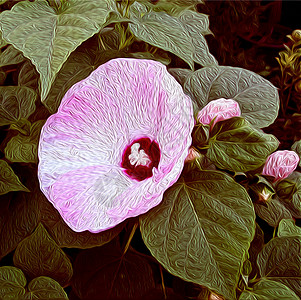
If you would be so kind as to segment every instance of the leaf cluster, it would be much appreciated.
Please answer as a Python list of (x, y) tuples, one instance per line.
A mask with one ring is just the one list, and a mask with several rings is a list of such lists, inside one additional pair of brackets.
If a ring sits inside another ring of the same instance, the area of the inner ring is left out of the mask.
[[(210, 52), (205, 36), (212, 35), (209, 25), (209, 16), (198, 11), (201, 1), (197, 0), (181, 1), (161, 0), (157, 1), (67, 0), (5, 1), (0, 2), (0, 227), (0, 299), (98, 299), (100, 294), (103, 299), (213, 299), (299, 299), (301, 294), (300, 277), (300, 228), (294, 222), (301, 218), (301, 173), (297, 171), (284, 180), (274, 183), (272, 178), (261, 176), (261, 171), (267, 157), (278, 148), (279, 142), (274, 136), (260, 130), (274, 123), (278, 115), (279, 99), (277, 89), (267, 80), (255, 73), (239, 67), (219, 66), (218, 61)], [(116, 57), (130, 57), (156, 60), (164, 63), (192, 100), (195, 114), (211, 101), (220, 98), (231, 98), (239, 103), (242, 116), (218, 122), (214, 126), (197, 123), (192, 133), (193, 147), (201, 154), (198, 159), (186, 163), (178, 181), (165, 192), (162, 202), (146, 214), (126, 221), (112, 229), (96, 234), (87, 231), (76, 233), (67, 226), (56, 209), (50, 204), (40, 190), (37, 174), (39, 136), (46, 119), (57, 110), (64, 95), (72, 85), (85, 78), (100, 65)], [(249, 15), (242, 4), (236, 3), (244, 13)], [(298, 141), (292, 148), (300, 154)], [(266, 228), (272, 229), (273, 236), (269, 236)]]

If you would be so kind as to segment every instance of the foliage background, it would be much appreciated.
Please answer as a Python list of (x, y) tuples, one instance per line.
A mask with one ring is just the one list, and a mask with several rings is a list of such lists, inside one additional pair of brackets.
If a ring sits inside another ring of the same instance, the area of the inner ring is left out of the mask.
[[(63, 95), (76, 82), (86, 77), (101, 64), (115, 57), (129, 57), (154, 59), (166, 64), (171, 72), (188, 92), (194, 93), (186, 81), (192, 69), (210, 73), (210, 65), (215, 64), (243, 68), (263, 76), (278, 88), (280, 99), (280, 110), (276, 120), (267, 127), (259, 126), (265, 133), (272, 134), (280, 141), (279, 149), (294, 149), (300, 153), (301, 123), (301, 79), (300, 46), (291, 34), (294, 29), (300, 28), (300, 1), (207, 1), (203, 4), (198, 1), (116, 1), (121, 8), (108, 16), (98, 1), (91, 1), (91, 7), (77, 3), (83, 30), (79, 28), (66, 35), (75, 37), (66, 43), (65, 55), (54, 55), (51, 68), (35, 60), (48, 51), (40, 48), (50, 42), (41, 36), (31, 42), (33, 48), (37, 42), (38, 48), (24, 49), (19, 36), (13, 37), (8, 34), (26, 15), (24, 11), (15, 11), (15, 16), (9, 20), (3, 15), (21, 1), (0, 1), (2, 35), (0, 62), (0, 171), (0, 267), (0, 298), (6, 299), (4, 295), (25, 295), (39, 299), (49, 298), (90, 299), (119, 299), (208, 299), (211, 290), (229, 299), (233, 296), (227, 288), (216, 289), (221, 282), (214, 283), (213, 277), (198, 284), (189, 276), (177, 271), (173, 264), (166, 265), (154, 243), (161, 241), (158, 233), (154, 242), (147, 235), (150, 222), (157, 214), (149, 214), (141, 218), (130, 219), (113, 229), (100, 234), (76, 233), (69, 228), (40, 192), (36, 174), (37, 164), (37, 147), (40, 130), (48, 116), (55, 112)], [(259, 177), (251, 183), (244, 174), (240, 174), (230, 166), (222, 179), (220, 173), (210, 173), (214, 181), (226, 180), (229, 185), (241, 184), (249, 192), (257, 215), (255, 235), (235, 288), (237, 299), (253, 299), (252, 295), (271, 297), (269, 290), (280, 291), (288, 300), (301, 295), (300, 278), (300, 177), (291, 178), (277, 186), (277, 201), (264, 205), (258, 202), (258, 187), (274, 190), (267, 178)], [(54, 21), (55, 15), (53, 11), (59, 12), (62, 2), (55, 0), (47, 1), (36, 1), (40, 6), (40, 16), (35, 9), (26, 12), (44, 20), (39, 24), (45, 32)], [(191, 4), (198, 13), (209, 15), (210, 31), (201, 25), (195, 37), (185, 18), (178, 17), (188, 7), (182, 3)], [(177, 40), (177, 33), (165, 44), (163, 28), (177, 28), (177, 23), (174, 18), (180, 18), (186, 25), (194, 48), (201, 50), (190, 53), (190, 46), (186, 40)], [(185, 199), (185, 184), (178, 183), (167, 192), (164, 201), (175, 201), (171, 193), (182, 192)], [(294, 276), (287, 276), (284, 269), (278, 267), (286, 258), (283, 253), (291, 257), (285, 266)], [(121, 10), (129, 4), (133, 5), (131, 23), (126, 9)], [(156, 12), (166, 17), (159, 26), (156, 22)], [(142, 5), (151, 5), (148, 22)], [(183, 172), (187, 179), (190, 175), (189, 165)], [(272, 256), (269, 247), (279, 249)], [(224, 285), (232, 285), (231, 279), (225, 279)], [(65, 40), (54, 41), (58, 48)], [(35, 29), (28, 27), (20, 35)], [(292, 219), (296, 222), (286, 221), (280, 223), (281, 219)], [(210, 176), (200, 172), (198, 178)], [(93, 10), (94, 23), (89, 22)], [(214, 160), (214, 148), (209, 159)], [(297, 44), (294, 54), (291, 49)], [(7, 44), (5, 38), (13, 40)], [(288, 199), (293, 202), (282, 204)], [(45, 19), (46, 11), (50, 17)]]

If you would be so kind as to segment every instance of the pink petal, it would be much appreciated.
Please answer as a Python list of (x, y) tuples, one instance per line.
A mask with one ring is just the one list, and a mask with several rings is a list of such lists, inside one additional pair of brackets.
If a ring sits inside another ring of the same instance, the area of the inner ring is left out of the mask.
[[(40, 136), (38, 173), (41, 189), (49, 200), (58, 210), (68, 225), (75, 231), (89, 230), (93, 232), (103, 231), (120, 223), (125, 219), (145, 212), (160, 203), (165, 190), (179, 178), (191, 141), (191, 132), (194, 125), (192, 105), (190, 98), (185, 95), (181, 87), (161, 63), (148, 60), (124, 59), (114, 59), (101, 66), (88, 77), (74, 85), (65, 95), (57, 112), (48, 119), (43, 128)], [(133, 180), (125, 175), (121, 166), (123, 152), (127, 146), (137, 139), (147, 137), (159, 144), (161, 158), (158, 167), (153, 169), (153, 176), (140, 182)], [(99, 186), (99, 182), (109, 182), (106, 185)]]
[(195, 160), (195, 159), (200, 157), (200, 153), (197, 151), (192, 147), (190, 147), (189, 150), (187, 157), (185, 158), (185, 162), (189, 162)]
[(235, 101), (231, 99), (226, 99), (222, 98), (215, 100), (211, 101), (200, 111), (199, 112), (197, 116), (198, 121), (203, 124), (210, 124), (211, 121), (215, 118), (215, 119), (212, 126), (219, 121), (225, 120), (236, 116), (240, 116), (241, 114), (240, 107), (239, 109), (239, 104)]
[(275, 181), (288, 177), (297, 167), (300, 159), (298, 155), (294, 151), (284, 150), (282, 151), (277, 151), (271, 154), (267, 159), (263, 169), (262, 174), (275, 177)]

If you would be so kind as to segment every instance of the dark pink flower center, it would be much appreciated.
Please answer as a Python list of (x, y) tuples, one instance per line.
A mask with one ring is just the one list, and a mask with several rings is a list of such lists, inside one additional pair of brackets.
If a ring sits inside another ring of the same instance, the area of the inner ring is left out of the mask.
[(122, 157), (121, 167), (125, 169), (125, 173), (131, 178), (136, 180), (141, 181), (152, 176), (152, 170), (154, 167), (157, 168), (160, 160), (160, 149), (158, 145), (155, 141), (152, 141), (148, 138), (141, 138), (134, 141), (126, 147)]

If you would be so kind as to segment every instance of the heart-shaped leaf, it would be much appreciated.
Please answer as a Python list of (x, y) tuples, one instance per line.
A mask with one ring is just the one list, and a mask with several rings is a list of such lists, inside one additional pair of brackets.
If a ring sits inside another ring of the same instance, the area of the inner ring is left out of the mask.
[(1, 29), (3, 38), (17, 49), (23, 52), (24, 56), (30, 59), (35, 66), (40, 75), (41, 93), (42, 102), (45, 99), (54, 80), (57, 73), (72, 51), (76, 49), (81, 43), (96, 33), (103, 27), (110, 12), (110, 0), (83, 1), (79, 0), (75, 0), (65, 1), (57, 11), (45, 0), (31, 2), (25, 1), (20, 2), (13, 6), (11, 10), (7, 10), (0, 14), (0, 19)]
[[(211, 33), (209, 29), (209, 19), (207, 15), (201, 14), (194, 11), (182, 9), (172, 4), (171, 10), (166, 12), (158, 6), (146, 5), (136, 2), (130, 6), (130, 20), (133, 22), (129, 24), (129, 27), (136, 37), (148, 43), (157, 47), (173, 53), (188, 63), (191, 68), (193, 68), (193, 60), (203, 66), (216, 65), (218, 64), (215, 58), (210, 52), (204, 35)], [(178, 8), (181, 13), (174, 13)]]
[(3, 299), (18, 299), (25, 294), (26, 279), (25, 276), (21, 270), (15, 267), (9, 266), (2, 266), (4, 267), (0, 267), (0, 298)]
[(96, 299), (101, 295), (102, 299), (138, 299), (149, 291), (155, 287), (152, 270), (148, 262), (144, 257), (129, 250), (124, 255), (118, 246), (113, 242), (104, 246), (82, 251), (77, 257), (74, 266), (74, 274), (72, 283), (72, 287), (78, 296), (83, 300)]
[(256, 214), (262, 219), (267, 222), (270, 226), (275, 227), (277, 227), (279, 223), (282, 219), (288, 219), (292, 218), (292, 216), (289, 210), (277, 199), (272, 199), (264, 203), (255, 203), (254, 206)]
[(13, 257), (14, 265), (22, 269), (26, 274), (32, 278), (39, 276), (48, 276), (54, 279), (64, 286), (69, 282), (72, 276), (72, 264), (66, 255), (59, 247), (50, 236), (42, 224), (39, 224), (35, 231), (28, 237), (23, 240), (17, 247)]
[(288, 236), (278, 237), (274, 238), (268, 242), (258, 256), (257, 261), (258, 268), (259, 268), (261, 277), (265, 277), (268, 279), (283, 283), (290, 288), (301, 298), (301, 270), (300, 266), (301, 258), (301, 235), (297, 236)]
[(37, 156), (39, 139), (41, 129), (45, 122), (45, 120), (39, 120), (31, 125), (30, 133), (27, 137), (27, 135), (19, 134), (11, 139), (8, 143), (4, 151), (6, 158), (12, 162), (36, 163), (38, 162), (38, 154)]
[(144, 242), (156, 259), (171, 273), (185, 280), (205, 286), (230, 299), (234, 299), (235, 291), (240, 271), (255, 230), (255, 216), (252, 203), (245, 189), (226, 174), (218, 171), (201, 171), (194, 169), (165, 192), (162, 203), (140, 218), (141, 231)]
[(194, 66), (193, 60), (194, 52), (194, 46), (191, 38), (189, 34), (185, 29), (180, 21), (175, 17), (171, 16), (163, 11), (159, 12), (148, 11), (147, 7), (143, 4), (135, 2), (130, 7), (130, 20), (133, 22), (129, 24), (129, 28), (136, 37), (154, 46), (173, 53), (188, 63), (192, 69)]
[(0, 126), (7, 125), (18, 122), (22, 118), (27, 118), (34, 112), (35, 108), (35, 102), (37, 98), (37, 95), (35, 91), (31, 89), (26, 87), (6, 86), (0, 86)]
[(292, 300), (296, 300), (300, 299), (290, 288), (283, 284), (272, 280), (262, 279), (259, 282), (254, 285), (251, 291), (250, 290), (246, 290), (240, 295), (239, 300), (264, 300), (275, 299)]
[(225, 66), (216, 66), (214, 67), (206, 67), (198, 70), (188, 77), (184, 85), (184, 89), (190, 96), (195, 103), (195, 108), (196, 112), (200, 110), (212, 100), (221, 98), (232, 99), (238, 102), (243, 116), (251, 125), (257, 128), (261, 128), (266, 127), (273, 123), (278, 114), (279, 106), (279, 98), (277, 89), (267, 80), (253, 72), (241, 68)]
[(7, 162), (3, 160), (0, 160), (0, 195), (2, 195), (12, 191), (24, 191), (29, 192), (29, 190), (22, 184), (17, 176)]
[(284, 219), (282, 220), (281, 220), (278, 227), (278, 231), (277, 233), (278, 237), (297, 236), (301, 236), (301, 229), (300, 227), (295, 225), (295, 221), (292, 219)]
[(206, 155), (209, 159), (213, 161), (218, 168), (225, 169), (236, 172), (244, 172), (256, 169), (262, 165), (270, 154), (277, 149), (279, 142), (274, 136), (255, 129), (243, 118), (239, 117), (233, 117), (233, 118), (222, 121), (216, 123), (212, 130), (210, 135), (209, 146), (210, 146)]
[(59, 284), (59, 283), (52, 279), (51, 278), (42, 276), (34, 279), (28, 284), (28, 292), (25, 288), (27, 282), (26, 278), (23, 272), (19, 269), (15, 267), (9, 266), (5, 266), (0, 268), (0, 298), (4, 300), (9, 299), (42, 299), (40, 300), (49, 299), (68, 299), (67, 295), (64, 290)]
[(14, 46), (10, 45), (1, 53), (0, 58), (0, 67), (2, 67), (10, 65), (18, 64), (24, 61), (25, 59), (25, 58), (21, 52), (13, 47)]
[(48, 277), (41, 276), (32, 280), (28, 285), (29, 295), (30, 293), (31, 298), (25, 298), (28, 299), (42, 299), (40, 300), (47, 299), (66, 299), (68, 300), (68, 297), (66, 293), (59, 283), (54, 280), (53, 279)]

